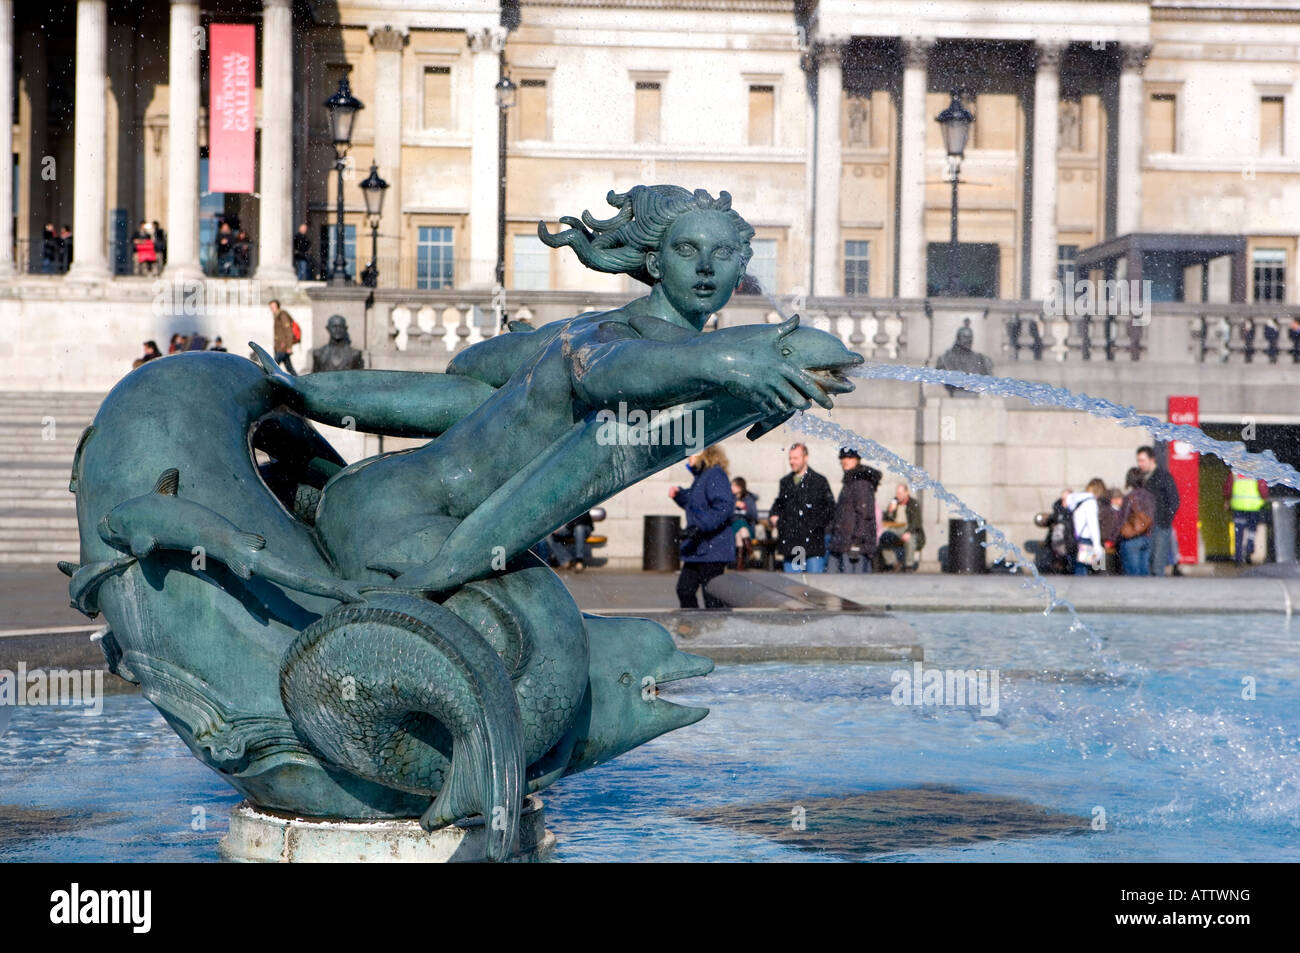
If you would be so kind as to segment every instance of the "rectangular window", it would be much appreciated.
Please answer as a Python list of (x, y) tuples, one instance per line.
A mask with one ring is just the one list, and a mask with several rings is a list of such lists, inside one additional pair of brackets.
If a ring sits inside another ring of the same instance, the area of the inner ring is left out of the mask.
[[(1073, 283), (1066, 289), (1067, 279), (1067, 273), (1074, 274), (1074, 264), (1079, 249), (1077, 245), (1058, 245), (1057, 262), (1057, 281), (1064, 289), (1068, 296), (1072, 296)], [(1078, 280), (1078, 278), (1087, 276), (1076, 276), (1074, 280)]]
[(1176, 124), (1176, 97), (1172, 94), (1154, 94), (1150, 98), (1147, 129), (1148, 137), (1148, 153), (1172, 153), (1177, 151)]
[(636, 82), (635, 87), (635, 114), (634, 141), (640, 143), (659, 143), (660, 131), (661, 90), (659, 82)]
[(517, 115), (517, 137), (522, 140), (545, 140), (549, 138), (547, 82), (545, 79), (524, 79), (520, 82), (515, 108)]
[[(356, 225), (344, 224), (344, 243), (345, 273), (350, 280), (357, 276), (356, 259)], [(338, 230), (336, 224), (328, 224), (327, 229), (326, 257), (322, 264), (327, 277), (333, 268), (336, 253)]]
[(869, 242), (864, 240), (851, 240), (844, 243), (844, 283), (846, 296), (869, 296)]
[(1285, 277), (1286, 267), (1286, 253), (1284, 249), (1268, 249), (1260, 248), (1253, 251), (1254, 302), (1281, 302), (1285, 301), (1286, 283)]
[(432, 289), (452, 287), (454, 282), (454, 258), (453, 231), (452, 227), (422, 226), (418, 228), (417, 238), (416, 287), (422, 289)]
[(512, 288), (520, 290), (549, 290), (551, 285), (550, 270), (552, 251), (539, 240), (536, 233), (513, 235), (512, 254), (513, 275)]
[(1284, 154), (1284, 99), (1280, 96), (1265, 96), (1260, 98), (1260, 154), (1264, 156), (1280, 156)]
[(751, 85), (749, 89), (748, 142), (750, 146), (771, 146), (774, 140), (774, 123), (775, 89), (772, 85)]
[(435, 129), (446, 129), (451, 127), (451, 72), (449, 67), (425, 67), (424, 72), (423, 98), (424, 114), (424, 128)]
[(750, 239), (750, 245), (753, 253), (746, 269), (746, 274), (757, 282), (762, 291), (772, 294), (776, 293), (777, 277), (777, 239)]

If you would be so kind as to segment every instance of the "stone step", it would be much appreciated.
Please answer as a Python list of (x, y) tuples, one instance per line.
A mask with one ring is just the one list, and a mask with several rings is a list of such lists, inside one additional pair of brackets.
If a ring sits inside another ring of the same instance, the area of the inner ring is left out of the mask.
[(67, 515), (47, 515), (38, 510), (16, 514), (11, 511), (0, 514), (0, 533), (5, 533), (11, 530), (62, 530), (69, 527), (73, 533), (78, 529), (75, 511)]
[(19, 553), (26, 552), (64, 555), (70, 552), (75, 557), (79, 552), (79, 540), (33, 540), (29, 539), (11, 540), (0, 536), (0, 553)]
[(78, 525), (72, 521), (66, 521), (53, 526), (39, 527), (17, 527), (0, 525), (0, 539), (18, 540), (23, 539), (48, 539), (65, 541), (69, 539), (79, 539)]
[(60, 560), (76, 560), (79, 551), (74, 549), (67, 553), (57, 552), (12, 552), (0, 551), (0, 565), (46, 565), (57, 572), (55, 565)]
[(0, 515), (8, 514), (18, 509), (37, 509), (55, 511), (63, 511), (69, 514), (75, 514), (75, 501), (72, 494), (67, 493), (66, 486), (58, 497), (46, 498), (42, 497), (20, 498), (9, 500), (0, 498)]
[(69, 493), (66, 484), (61, 487), (53, 486), (45, 486), (33, 489), (8, 487), (0, 486), (0, 506), (6, 500), (21, 500), (25, 499), (40, 500), (57, 500), (64, 501), (75, 506), (73, 495)]

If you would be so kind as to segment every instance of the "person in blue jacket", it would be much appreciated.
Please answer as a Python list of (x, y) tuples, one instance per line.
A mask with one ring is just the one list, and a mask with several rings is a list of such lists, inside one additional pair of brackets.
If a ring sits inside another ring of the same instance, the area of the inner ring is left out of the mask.
[(735, 501), (726, 471), (728, 463), (725, 453), (715, 444), (688, 459), (687, 466), (695, 476), (690, 488), (670, 487), (669, 496), (686, 511), (686, 523), (680, 542), (681, 571), (676, 588), (680, 606), (684, 608), (699, 608), (696, 591), (704, 586), (705, 609), (725, 608), (725, 604), (707, 592), (707, 582), (723, 573), (735, 556), (731, 522)]

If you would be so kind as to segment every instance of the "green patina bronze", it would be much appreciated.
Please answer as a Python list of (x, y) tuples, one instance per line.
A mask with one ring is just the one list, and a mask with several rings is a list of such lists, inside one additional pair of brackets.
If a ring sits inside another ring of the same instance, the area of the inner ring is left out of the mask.
[[(746, 429), (756, 439), (800, 410), (852, 389), (842, 371), (862, 361), (831, 335), (789, 322), (700, 332), (709, 316), (724, 306), (744, 275), (753, 229), (730, 208), (730, 197), (668, 186), (640, 187), (607, 198), (618, 212), (607, 220), (566, 218), (559, 234), (538, 233), (552, 247), (568, 246), (593, 270), (635, 275), (651, 292), (615, 311), (584, 314), (535, 329), (523, 324), (457, 354), (445, 374), (355, 370), (289, 377), (259, 348), (260, 365), (223, 353), (186, 353), (142, 365), (115, 386), (78, 445), (72, 473), (81, 537), (81, 565), (64, 564), (74, 605), (90, 616), (103, 612), (111, 628), (102, 643), (112, 670), (135, 682), (197, 756), (259, 807), (321, 818), (419, 817), (428, 830), (476, 814), (491, 820), (489, 857), (504, 860), (516, 844), (521, 799), (527, 794), (705, 716), (708, 710), (672, 705), (646, 687), (708, 673), (711, 661), (678, 651), (667, 631), (653, 621), (583, 615), (558, 577), (530, 551), (545, 534), (610, 496), (688, 455), (672, 420), (697, 411), (708, 444)], [(420, 449), (378, 455), (348, 467), (309, 422), (341, 423), (346, 416), (362, 432), (430, 438)], [(640, 428), (610, 419), (618, 405), (664, 413)]]

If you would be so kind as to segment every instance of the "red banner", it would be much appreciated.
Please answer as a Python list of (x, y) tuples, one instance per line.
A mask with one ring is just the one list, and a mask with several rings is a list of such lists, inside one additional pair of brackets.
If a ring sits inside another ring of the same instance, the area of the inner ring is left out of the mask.
[(255, 26), (241, 24), (211, 24), (209, 28), (209, 156), (208, 191), (214, 193), (252, 193), (254, 189), (254, 140), (256, 123), (254, 111), (255, 57)]
[[(1178, 563), (1196, 563), (1198, 555), (1199, 482), (1199, 454), (1190, 444), (1176, 439), (1168, 446), (1168, 469), (1176, 484), (1180, 499), (1180, 506), (1174, 517), (1173, 527), (1177, 538)], [(1195, 396), (1169, 396), (1168, 401), (1168, 419), (1172, 423), (1199, 427), (1199, 399)]]

